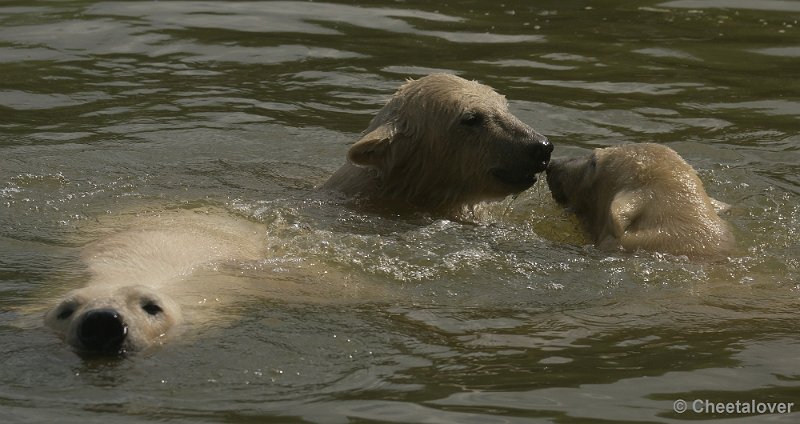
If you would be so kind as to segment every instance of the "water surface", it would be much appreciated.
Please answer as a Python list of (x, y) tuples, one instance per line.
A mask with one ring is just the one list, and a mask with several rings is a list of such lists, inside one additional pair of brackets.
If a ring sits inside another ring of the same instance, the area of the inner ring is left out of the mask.
[[(793, 422), (798, 415), (678, 414), (672, 410), (675, 400), (794, 402), (800, 405), (800, 331), (797, 326), (800, 267), (800, 130), (800, 1), (707, 0), (610, 2), (512, 1), (432, 2), (375, 0), (367, 2), (4, 2), (0, 7), (0, 257), (0, 422), (444, 422), (517, 423), (540, 422), (664, 422), (693, 419), (739, 422)], [(653, 141), (673, 147), (697, 169), (711, 195), (734, 206), (727, 216), (740, 245), (732, 257), (710, 264), (653, 254), (611, 254), (588, 247), (574, 219), (555, 205), (543, 183), (464, 222), (422, 215), (383, 215), (355, 210), (315, 197), (314, 188), (343, 163), (347, 148), (402, 80), (442, 70), (487, 83), (508, 97), (513, 113), (555, 142), (557, 156), (584, 154), (594, 147)], [(96, 223), (134, 209), (219, 207), (267, 226), (272, 256), (260, 263), (220, 270), (264, 291), (222, 311), (224, 317), (187, 330), (185, 338), (145, 354), (112, 360), (82, 360), (42, 327), (39, 306), (87, 278), (78, 259), (81, 247), (104, 232)], [(359, 283), (362, 294), (285, 272), (303, 263), (320, 264)]]

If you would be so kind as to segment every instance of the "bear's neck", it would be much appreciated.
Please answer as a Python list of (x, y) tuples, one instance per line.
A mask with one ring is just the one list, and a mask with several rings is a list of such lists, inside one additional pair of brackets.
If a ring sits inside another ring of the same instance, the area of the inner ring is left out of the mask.
[(373, 202), (379, 207), (391, 207), (400, 210), (423, 210), (446, 214), (457, 213), (462, 206), (471, 204), (461, 191), (445, 192), (433, 190), (435, 187), (444, 186), (448, 187), (459, 185), (438, 181), (430, 181), (418, 175), (411, 185), (407, 181), (407, 174), (413, 174), (418, 172), (400, 167), (395, 168), (392, 174), (381, 177), (375, 169), (353, 165), (348, 162), (333, 174), (320, 188), (326, 190), (338, 192), (344, 195), (359, 198)]

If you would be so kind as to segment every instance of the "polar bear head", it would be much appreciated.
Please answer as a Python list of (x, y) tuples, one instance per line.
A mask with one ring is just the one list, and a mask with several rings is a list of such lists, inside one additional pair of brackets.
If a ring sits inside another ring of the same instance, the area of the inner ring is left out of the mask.
[[(348, 159), (351, 164), (372, 170), (378, 179), (377, 187), (371, 187), (373, 198), (399, 200), (423, 208), (454, 208), (487, 200), (495, 200), (530, 188), (537, 179), (536, 174), (545, 170), (554, 146), (542, 135), (521, 121), (510, 112), (506, 98), (488, 86), (453, 75), (440, 73), (409, 81), (400, 87), (373, 119), (361, 138), (348, 150)], [(343, 179), (338, 183), (341, 173), (327, 184), (344, 192), (357, 192), (350, 185), (359, 186), (363, 182)]]
[(165, 339), (181, 319), (181, 309), (172, 299), (146, 286), (113, 286), (93, 285), (69, 292), (58, 305), (45, 315), (45, 324), (58, 333), (71, 346), (80, 353), (107, 355), (113, 355), (142, 350)]
[(547, 183), (555, 200), (571, 209), (582, 219), (596, 246), (604, 249), (645, 250), (697, 257), (716, 257), (732, 251), (735, 244), (734, 237), (728, 226), (717, 214), (717, 210), (724, 210), (727, 205), (709, 197), (696, 171), (671, 148), (650, 142), (595, 149), (591, 154), (576, 158), (551, 160), (547, 173)]

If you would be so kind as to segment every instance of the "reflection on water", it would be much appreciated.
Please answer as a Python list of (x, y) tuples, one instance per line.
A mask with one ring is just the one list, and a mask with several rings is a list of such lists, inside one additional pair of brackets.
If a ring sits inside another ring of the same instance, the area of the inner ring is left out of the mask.
[[(377, 1), (364, 5), (329, 2), (7, 2), (0, 7), (0, 241), (0, 405), (2, 422), (80, 422), (110, 418), (115, 422), (284, 420), (299, 422), (539, 422), (569, 422), (595, 418), (616, 422), (655, 422), (681, 419), (756, 420), (747, 416), (674, 413), (674, 400), (799, 402), (796, 365), (800, 335), (796, 329), (800, 272), (799, 132), (798, 2), (701, 0), (574, 3), (509, 1), (438, 3)], [(542, 182), (517, 198), (476, 209), (465, 223), (423, 215), (376, 214), (357, 210), (313, 192), (344, 160), (346, 149), (402, 80), (435, 71), (451, 72), (489, 84), (508, 98), (513, 113), (555, 142), (555, 156), (580, 155), (595, 147), (653, 141), (670, 145), (696, 167), (710, 194), (734, 206), (727, 216), (740, 245), (733, 257), (716, 263), (695, 263), (655, 254), (610, 255), (587, 246), (574, 218), (555, 205)], [(140, 356), (108, 361), (81, 361), (41, 326), (41, 305), (87, 278), (78, 258), (81, 246), (109, 231), (99, 223), (137, 209), (221, 207), (267, 227), (271, 256), (260, 262), (220, 269), (238, 302), (217, 311), (216, 319), (190, 324), (181, 340)], [(311, 264), (330, 271), (325, 279), (294, 272)], [(758, 418), (792, 420), (796, 415)]]

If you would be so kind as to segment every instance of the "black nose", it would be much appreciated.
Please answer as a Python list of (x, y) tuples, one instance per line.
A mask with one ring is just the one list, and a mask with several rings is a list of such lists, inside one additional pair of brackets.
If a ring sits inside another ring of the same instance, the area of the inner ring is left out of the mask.
[(536, 172), (540, 172), (545, 170), (550, 159), (554, 148), (553, 144), (549, 142), (546, 138), (542, 137), (542, 138), (533, 143), (528, 146), (528, 153), (530, 157), (536, 164)]
[(112, 309), (99, 309), (87, 312), (83, 317), (78, 328), (78, 337), (85, 349), (92, 351), (108, 353), (118, 353), (127, 334), (127, 327), (118, 313)]

